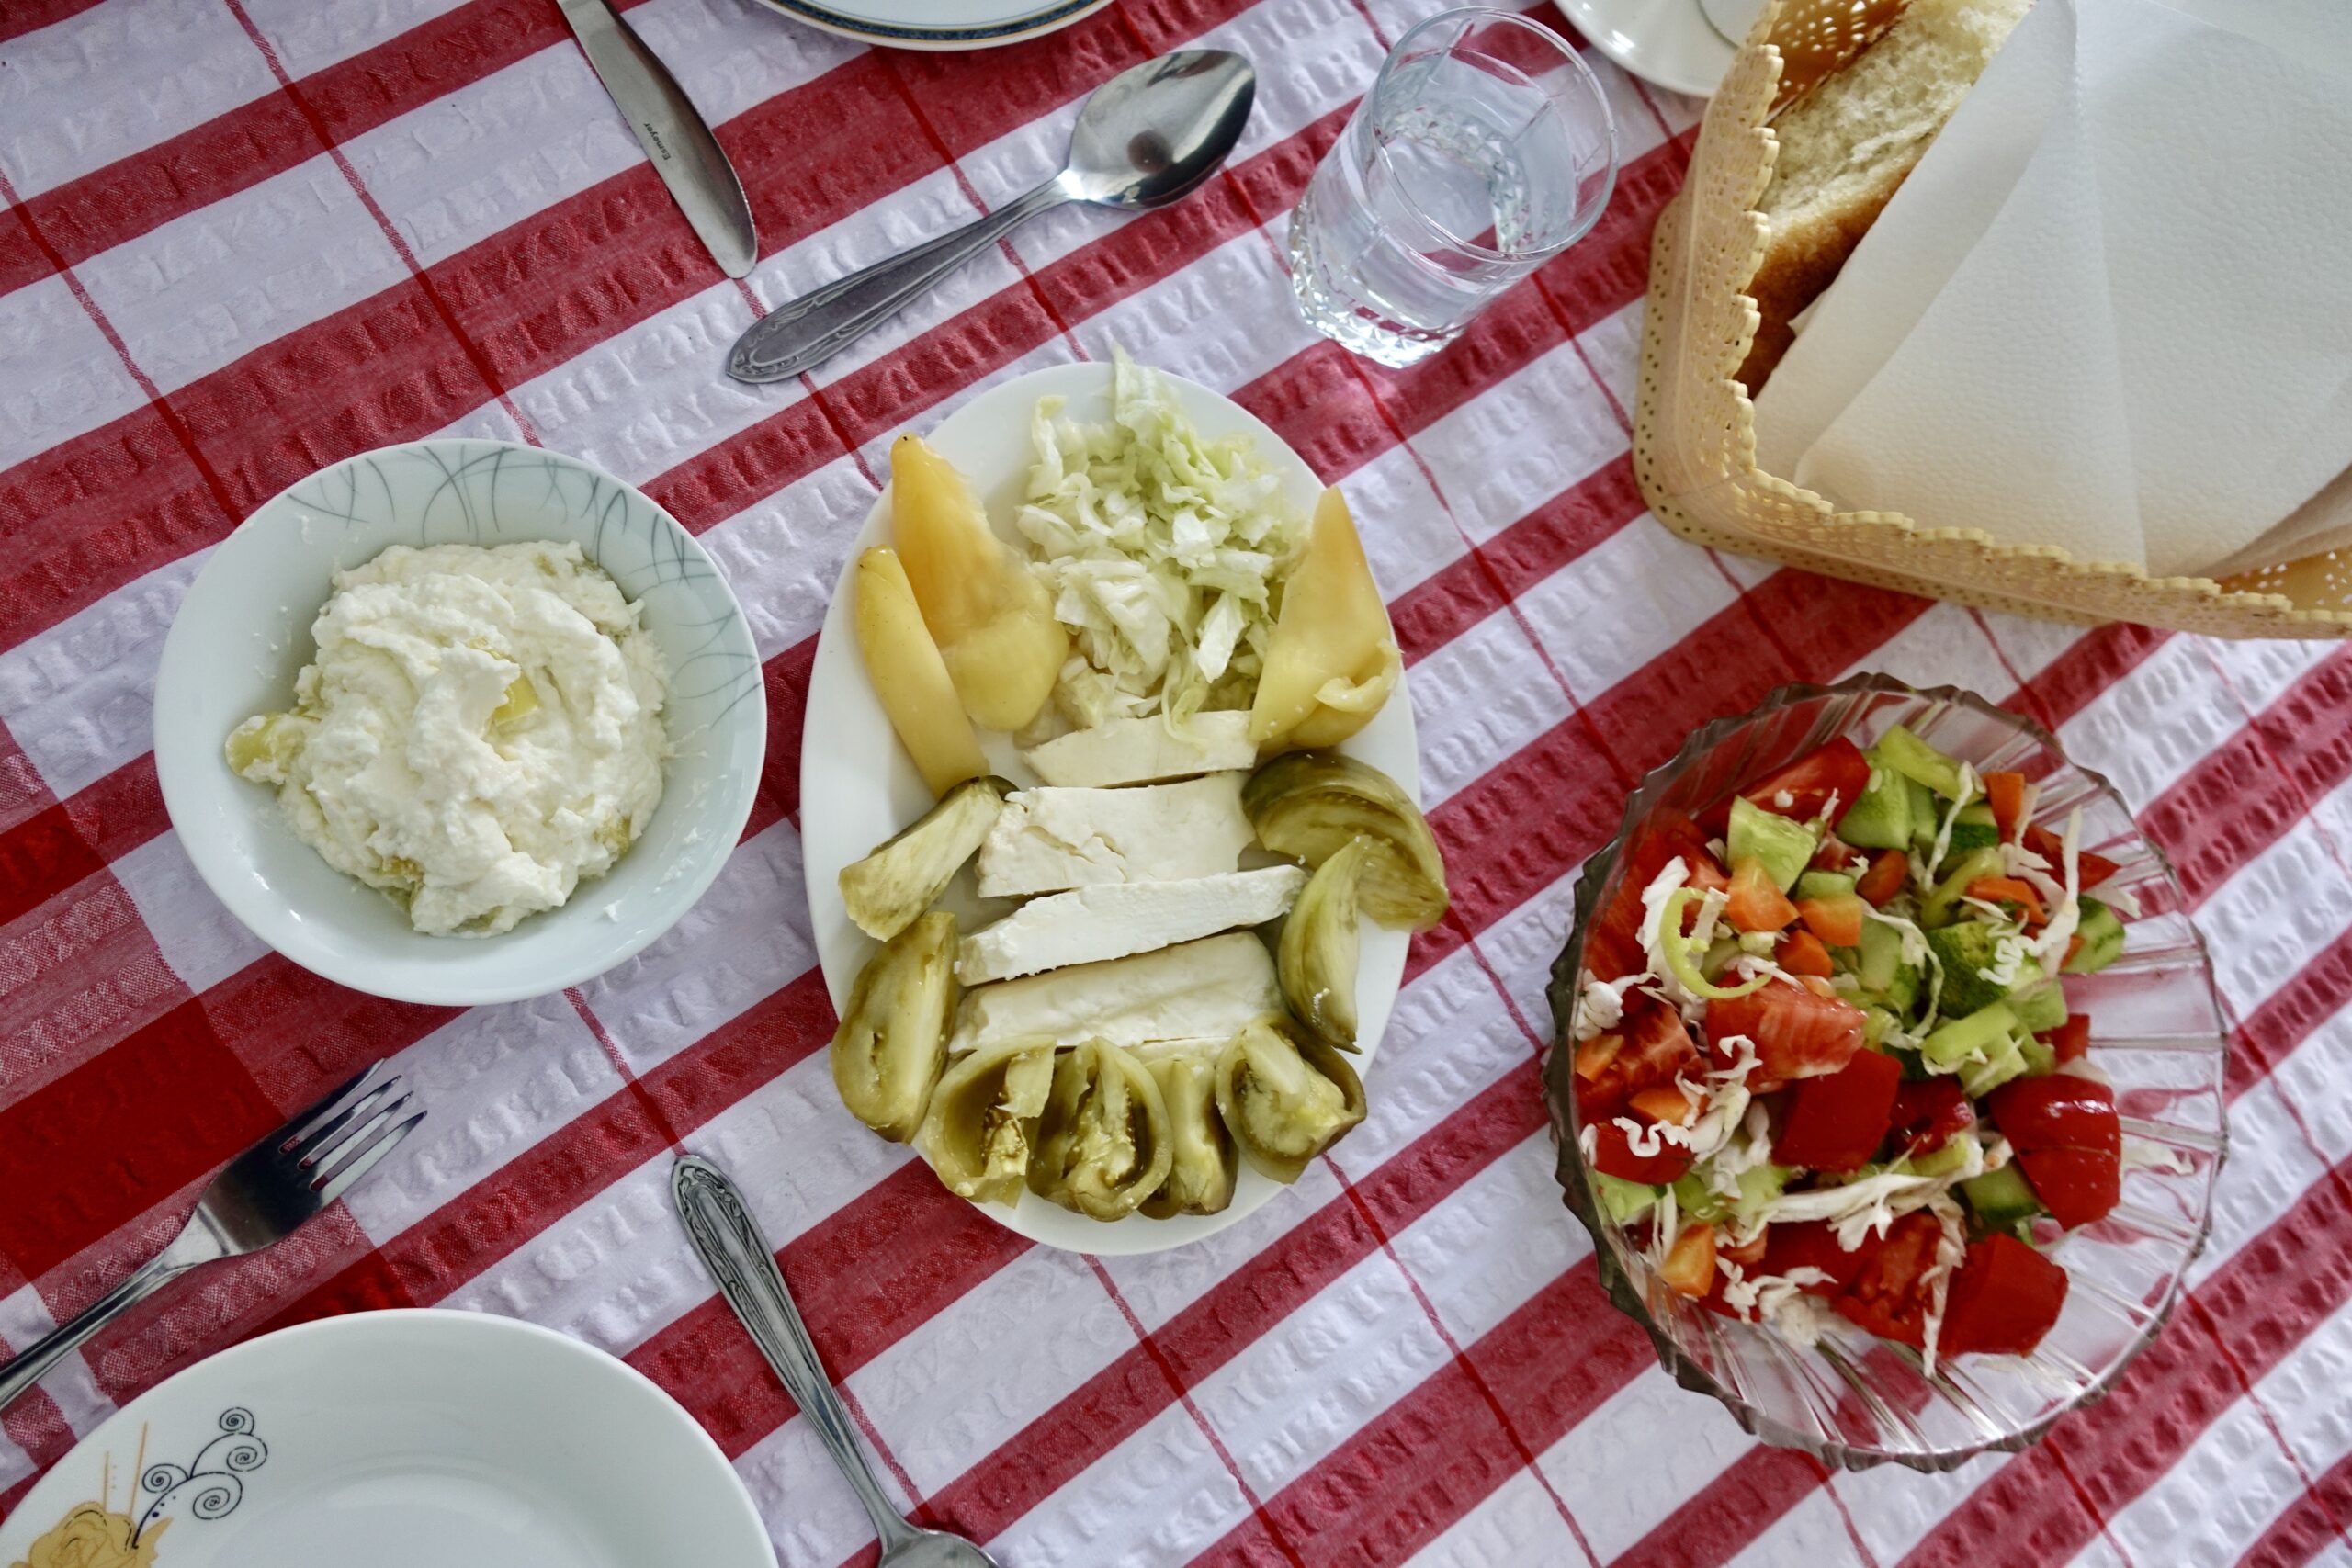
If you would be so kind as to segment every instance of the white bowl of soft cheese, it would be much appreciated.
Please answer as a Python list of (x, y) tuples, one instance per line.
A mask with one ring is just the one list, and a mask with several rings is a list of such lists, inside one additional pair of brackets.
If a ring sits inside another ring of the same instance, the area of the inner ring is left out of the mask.
[(763, 762), (766, 728), (761, 664), (745, 618), (718, 569), (684, 527), (642, 494), (575, 458), (505, 443), (453, 438), (361, 453), (304, 479), (261, 507), (216, 550), (185, 597), (164, 645), (155, 702), (155, 758), (163, 795), (180, 842), (206, 883), (239, 921), (289, 959), (334, 981), (400, 1001), (467, 1006), (540, 996), (604, 974), (662, 936), (710, 886), (747, 822)]

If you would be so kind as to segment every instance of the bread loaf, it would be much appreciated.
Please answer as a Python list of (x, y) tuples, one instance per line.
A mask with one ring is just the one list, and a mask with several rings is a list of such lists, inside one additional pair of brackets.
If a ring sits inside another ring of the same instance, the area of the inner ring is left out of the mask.
[(1773, 120), (1779, 155), (1758, 208), (1768, 222), (1767, 249), (1749, 290), (1762, 319), (1739, 378), (1753, 396), (1793, 339), (1789, 321), (1833, 281), (1848, 257), (2030, 4), (2030, 0), (1912, 0), (1899, 21), (1855, 58), (1826, 77)]

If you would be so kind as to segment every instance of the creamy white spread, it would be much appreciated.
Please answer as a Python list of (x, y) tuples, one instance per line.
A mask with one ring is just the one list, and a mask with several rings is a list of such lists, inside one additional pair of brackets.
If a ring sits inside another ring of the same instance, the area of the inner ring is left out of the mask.
[(363, 566), (334, 574), (334, 592), (312, 626), (317, 659), (299, 674), (293, 710), (247, 718), (227, 740), (229, 764), (249, 781), (275, 785), (292, 829), (333, 866), (404, 901), (415, 930), (431, 934), (497, 935), (534, 912), (562, 907), (581, 882), (605, 874), (648, 825), (661, 799), (668, 739), (662, 716), (669, 673), (660, 648), (614, 581), (573, 544), (532, 543), (492, 546), (391, 547)]

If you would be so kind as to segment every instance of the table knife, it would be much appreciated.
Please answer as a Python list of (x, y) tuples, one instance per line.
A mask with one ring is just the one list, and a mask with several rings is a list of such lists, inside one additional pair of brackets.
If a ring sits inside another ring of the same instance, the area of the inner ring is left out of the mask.
[(729, 277), (747, 276), (758, 258), (754, 220), (738, 176), (708, 127), (670, 72), (605, 0), (558, 0), (590, 63), (693, 229)]

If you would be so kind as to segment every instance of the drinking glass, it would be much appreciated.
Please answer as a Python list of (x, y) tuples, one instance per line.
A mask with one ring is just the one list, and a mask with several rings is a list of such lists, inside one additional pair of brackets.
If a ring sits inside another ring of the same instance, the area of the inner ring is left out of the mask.
[(1293, 218), (1290, 243), (1294, 290), (1306, 321), (1347, 348), (1386, 366), (1409, 366), (1443, 347), (1492, 299), (1589, 231), (1605, 208), (1617, 173), (1616, 131), (1606, 96), (1572, 44), (1550, 29), (1513, 12), (1469, 7), (1433, 15), (1402, 37), (1312, 180)]

